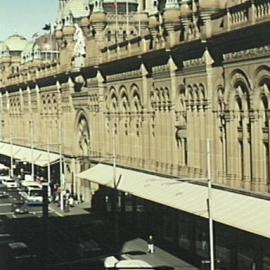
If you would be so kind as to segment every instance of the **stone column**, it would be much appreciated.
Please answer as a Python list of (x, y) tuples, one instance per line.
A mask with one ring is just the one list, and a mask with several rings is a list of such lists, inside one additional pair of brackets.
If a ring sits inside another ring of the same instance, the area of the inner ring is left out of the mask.
[(171, 106), (170, 110), (170, 114), (169, 116), (171, 120), (169, 136), (170, 144), (169, 151), (170, 151), (169, 155), (170, 159), (171, 172), (169, 173), (177, 175), (177, 166), (179, 165), (178, 156), (179, 154), (177, 149), (177, 145), (176, 136), (174, 135), (175, 129), (176, 120), (175, 117), (175, 109), (177, 94), (177, 83), (176, 72), (178, 68), (173, 60), (171, 56), (170, 57), (168, 63), (169, 64), (170, 72), (171, 91), (170, 96)]
[(226, 146), (227, 156), (227, 178), (228, 182), (226, 183), (230, 186), (233, 186), (233, 180), (235, 176), (234, 167), (235, 160), (234, 159), (234, 138), (235, 140), (234, 128), (233, 117), (231, 113), (229, 115), (229, 113), (225, 115), (227, 136)]
[(211, 13), (207, 11), (203, 11), (202, 13), (201, 11), (201, 16), (203, 21), (204, 27), (203, 38), (208, 38), (212, 36), (212, 32), (211, 17)]
[(149, 97), (150, 95), (150, 81), (147, 77), (148, 73), (148, 71), (143, 63), (141, 64), (142, 82), (142, 88), (140, 92), (142, 93), (142, 97), (141, 101), (143, 106), (143, 112), (142, 118), (143, 116), (142, 127), (142, 158), (144, 162), (144, 167), (149, 168), (150, 168), (150, 163), (151, 157), (150, 153), (151, 147), (150, 142), (151, 144), (151, 132), (151, 128), (150, 124), (151, 120), (150, 114), (151, 106)]
[(250, 117), (251, 127), (251, 145), (252, 163), (251, 189), (254, 191), (256, 190), (257, 181), (259, 166), (257, 158), (258, 156), (258, 147), (256, 146), (258, 143), (258, 137), (257, 132), (259, 127), (258, 124), (258, 119), (254, 112)]
[(250, 165), (251, 167), (250, 160), (251, 160), (250, 157), (251, 154), (250, 149), (249, 138), (248, 123), (249, 125), (248, 117), (246, 114), (243, 119), (243, 162), (244, 170), (243, 181), (243, 185), (242, 187), (248, 190), (250, 190), (251, 186), (251, 182)]
[[(167, 40), (169, 44), (169, 48), (173, 46), (178, 42), (179, 36), (175, 30), (176, 26), (180, 24), (180, 18), (179, 20), (180, 15), (179, 10), (178, 8), (169, 8), (167, 9), (166, 9), (163, 16), (164, 20), (164, 26), (168, 34), (169, 38), (169, 39)], [(179, 30), (178, 31), (179, 33)]]

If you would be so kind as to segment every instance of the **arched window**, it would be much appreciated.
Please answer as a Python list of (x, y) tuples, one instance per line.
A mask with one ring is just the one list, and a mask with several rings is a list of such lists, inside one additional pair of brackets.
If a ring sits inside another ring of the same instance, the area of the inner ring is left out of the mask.
[(83, 115), (81, 115), (78, 122), (77, 129), (77, 138), (79, 147), (82, 155), (84, 156), (88, 156), (90, 144), (90, 136), (88, 122), (85, 116)]

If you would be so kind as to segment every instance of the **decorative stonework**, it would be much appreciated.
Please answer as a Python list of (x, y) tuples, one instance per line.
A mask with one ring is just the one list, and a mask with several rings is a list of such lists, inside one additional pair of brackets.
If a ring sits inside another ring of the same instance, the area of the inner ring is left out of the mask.
[(269, 45), (261, 47), (248, 49), (246, 50), (240, 50), (242, 51), (228, 53), (223, 55), (224, 61), (224, 63), (235, 62), (235, 61), (252, 59), (255, 58), (263, 56), (270, 56), (270, 45)]
[(142, 70), (140, 69), (136, 70), (134, 70), (122, 73), (115, 74), (111, 75), (109, 75), (106, 77), (108, 82), (111, 82), (120, 80), (125, 79), (129, 79), (141, 77), (142, 73)]
[(152, 72), (155, 73), (159, 74), (163, 73), (167, 73), (170, 72), (170, 65), (168, 64), (164, 64), (166, 65), (155, 66), (152, 68)]
[(73, 38), (75, 45), (73, 51), (73, 64), (75, 68), (80, 68), (84, 66), (85, 65), (86, 49), (86, 44), (84, 35), (82, 30), (76, 23), (75, 25), (75, 30), (76, 28)]

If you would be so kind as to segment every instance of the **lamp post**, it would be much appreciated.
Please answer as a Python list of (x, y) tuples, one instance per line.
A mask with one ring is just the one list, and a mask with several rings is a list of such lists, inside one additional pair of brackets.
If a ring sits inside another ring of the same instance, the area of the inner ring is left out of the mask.
[(59, 153), (60, 157), (59, 162), (59, 166), (60, 184), (60, 208), (63, 212), (64, 208), (64, 193), (65, 181), (65, 177), (63, 173), (63, 159), (62, 154), (63, 150), (62, 139), (63, 138), (62, 133), (62, 94), (59, 81), (58, 83), (57, 81), (58, 95), (58, 133), (59, 149)]
[(10, 177), (13, 178), (14, 174), (13, 167), (14, 166), (13, 162), (14, 164), (13, 159), (13, 144), (11, 136), (10, 138), (10, 166), (11, 168), (10, 173)]
[(115, 143), (116, 137), (116, 126), (114, 126), (113, 131), (112, 141), (113, 151), (113, 203), (114, 221), (114, 228), (115, 242), (116, 246), (118, 244), (119, 236), (119, 232), (117, 207), (117, 187), (116, 170), (116, 141)]
[(213, 228), (212, 209), (212, 192), (211, 173), (211, 165), (210, 146), (210, 141), (208, 138), (207, 143), (207, 161), (208, 181), (208, 195), (207, 204), (208, 208), (209, 228), (209, 242), (210, 262), (210, 270), (214, 270), (214, 241)]
[(33, 151), (34, 153), (33, 149), (34, 151), (34, 136), (33, 125), (33, 121), (31, 118), (30, 122), (31, 138), (31, 177), (33, 181), (34, 179), (34, 156)]

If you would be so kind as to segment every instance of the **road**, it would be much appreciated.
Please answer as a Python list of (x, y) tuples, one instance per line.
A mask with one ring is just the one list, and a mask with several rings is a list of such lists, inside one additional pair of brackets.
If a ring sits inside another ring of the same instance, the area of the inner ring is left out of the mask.
[[(9, 198), (0, 198), (0, 220), (3, 220), (5, 225), (5, 232), (11, 234), (13, 240), (23, 242), (27, 244), (32, 254), (36, 254), (38, 259), (38, 267), (35, 267), (35, 270), (52, 269), (66, 269), (69, 263), (68, 269), (72, 270), (79, 269), (80, 265), (89, 265), (88, 258), (98, 256), (102, 252), (107, 252), (108, 248), (101, 244), (97, 245), (103, 247), (96, 251), (89, 250), (89, 244), (95, 237), (96, 241), (106, 235), (100, 226), (98, 229), (93, 223), (90, 215), (80, 216), (72, 216), (64, 218), (55, 211), (49, 211), (49, 219), (42, 218), (42, 206), (29, 206), (29, 214), (19, 214), (15, 215), (12, 210), (12, 204), (22, 199), (19, 193), (20, 189), (8, 189), (0, 184), (0, 192), (3, 191), (7, 192)], [(0, 270), (11, 270), (2, 264), (0, 258)], [(44, 268), (45, 265), (50, 265), (50, 268)]]
[[(22, 199), (19, 193), (19, 188), (12, 188), (8, 189), (0, 183), (0, 192), (3, 191), (7, 192), (8, 196), (8, 198), (0, 198), (0, 217), (5, 216), (9, 218), (27, 218), (32, 217), (34, 216), (38, 218), (42, 217), (42, 207), (40, 206), (29, 206), (29, 213), (27, 214), (15, 215), (12, 210), (12, 204), (17, 202), (18, 201), (22, 200)], [(53, 213), (50, 214), (54, 215)]]

